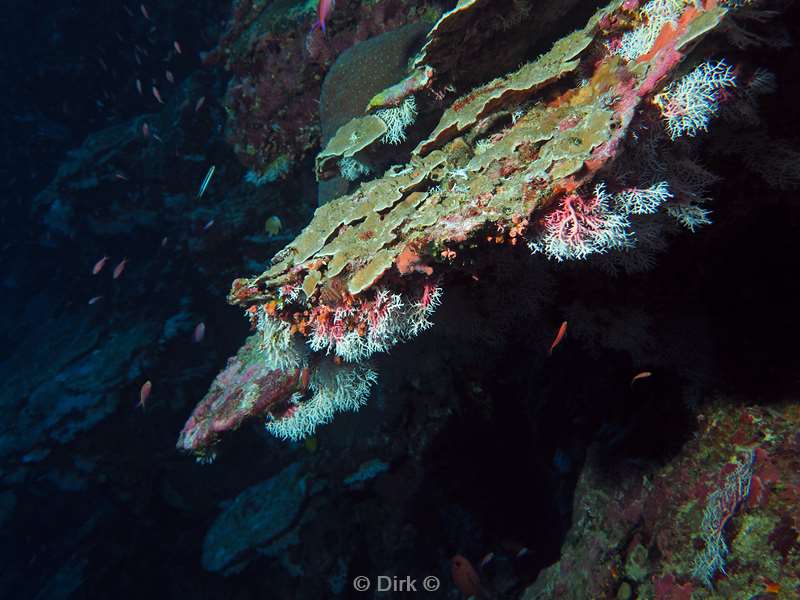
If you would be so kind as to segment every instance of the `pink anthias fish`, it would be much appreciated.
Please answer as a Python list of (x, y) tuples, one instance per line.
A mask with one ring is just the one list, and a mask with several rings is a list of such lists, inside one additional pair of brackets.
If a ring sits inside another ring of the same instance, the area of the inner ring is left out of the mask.
[(480, 583), (480, 578), (472, 565), (468, 559), (461, 555), (456, 555), (451, 560), (451, 572), (452, 578), (456, 586), (466, 598), (473, 597), (478, 598), (483, 596), (483, 589)]
[(163, 100), (159, 91), (157, 87), (156, 86), (152, 86), (152, 91), (153, 95), (157, 101), (161, 104), (164, 104)]
[(174, 48), (178, 55), (182, 54), (182, 51), (181, 46), (178, 41), (174, 41), (173, 44)]
[(142, 128), (142, 133), (144, 138), (149, 138), (150, 134), (150, 129), (148, 124), (147, 123), (143, 123)]
[(166, 80), (170, 83), (174, 85), (174, 77), (173, 73), (169, 70), (166, 70), (165, 75)]
[(113, 272), (113, 279), (118, 279), (122, 274), (125, 268), (127, 262), (127, 258), (124, 258), (115, 268)]
[(201, 96), (198, 100), (195, 105), (194, 111), (197, 112), (201, 109), (205, 102), (205, 96)]
[(92, 272), (93, 275), (97, 275), (103, 268), (109, 258), (108, 256), (104, 256), (97, 261), (93, 267)]
[(548, 355), (552, 355), (553, 351), (559, 344), (563, 339), (566, 333), (568, 324), (565, 320), (561, 325), (554, 340), (553, 341), (548, 351)]
[(135, 84), (136, 84), (136, 88), (139, 94), (139, 95), (143, 95), (143, 90), (141, 80), (137, 78)]
[(143, 409), (147, 408), (146, 407), (146, 403), (151, 393), (152, 389), (152, 384), (150, 380), (145, 381), (140, 390), (140, 398), (139, 402), (137, 406)]
[(639, 380), (647, 378), (651, 376), (652, 376), (652, 372), (648, 371), (642, 371), (634, 376), (631, 380), (630, 383), (631, 388), (635, 382)]
[(144, 4), (140, 4), (140, 8), (142, 15), (146, 18), (144, 19), (150, 20), (150, 17), (147, 9), (145, 5)]
[(204, 322), (199, 322), (196, 326), (193, 333), (193, 341), (196, 343), (200, 343), (204, 338), (205, 333), (206, 329)]
[(96, 296), (91, 298), (90, 298), (88, 302), (88, 305), (93, 305), (102, 300), (103, 296)]
[(324, 34), (326, 31), (326, 21), (335, 7), (335, 0), (319, 0), (318, 5), (318, 20), (313, 27), (320, 27), (320, 28)]

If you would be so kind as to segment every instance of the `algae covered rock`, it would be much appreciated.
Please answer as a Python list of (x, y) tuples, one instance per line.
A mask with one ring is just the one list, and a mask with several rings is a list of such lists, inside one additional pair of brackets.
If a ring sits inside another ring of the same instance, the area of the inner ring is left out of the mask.
[(293, 463), (274, 476), (245, 490), (233, 499), (213, 523), (205, 536), (202, 558), (203, 567), (210, 571), (224, 571), (245, 559), (248, 552), (252, 553), (258, 548), (276, 542), (277, 538), (288, 534), (293, 524), (300, 514), (303, 501), (307, 492), (307, 486), (300, 464)]
[[(591, 450), (576, 488), (572, 525), (558, 562), (544, 570), (523, 595), (524, 600), (545, 599), (555, 592), (560, 598), (612, 597), (713, 599), (734, 597), (751, 598), (770, 590), (770, 594), (795, 593), (800, 587), (798, 560), (800, 522), (796, 513), (798, 475), (786, 462), (799, 444), (795, 432), (800, 412), (796, 403), (788, 402), (768, 408), (746, 403), (739, 405), (718, 399), (698, 416), (697, 433), (667, 464), (629, 465), (613, 473), (605, 472), (597, 449)], [(715, 570), (707, 581), (697, 572), (704, 552), (703, 527), (711, 519), (716, 519), (726, 552), (724, 572)], [(732, 474), (747, 466), (748, 480), (741, 483), (742, 498), (727, 511), (708, 511), (709, 502), (724, 487)]]

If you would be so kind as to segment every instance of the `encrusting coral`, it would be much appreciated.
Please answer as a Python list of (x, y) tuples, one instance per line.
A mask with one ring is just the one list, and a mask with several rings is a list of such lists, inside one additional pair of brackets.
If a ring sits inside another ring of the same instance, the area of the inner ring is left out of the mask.
[(284, 176), (319, 144), (321, 135), (319, 99), (323, 78), (338, 56), (361, 41), (375, 39), (385, 32), (391, 32), (377, 48), (375, 54), (392, 53), (392, 34), (410, 23), (420, 27), (436, 18), (437, 13), (425, 2), (410, 2), (406, 0), (384, 0), (356, 4), (352, 13), (340, 10), (333, 12), (325, 34), (312, 24), (316, 16), (315, 3), (294, 3), (242, 0), (234, 3), (232, 16), (218, 45), (206, 58), (206, 63), (223, 65), (232, 75), (225, 95), (224, 104), (228, 117), (226, 129), (227, 138), (242, 163), (251, 170), (251, 179), (270, 181)]

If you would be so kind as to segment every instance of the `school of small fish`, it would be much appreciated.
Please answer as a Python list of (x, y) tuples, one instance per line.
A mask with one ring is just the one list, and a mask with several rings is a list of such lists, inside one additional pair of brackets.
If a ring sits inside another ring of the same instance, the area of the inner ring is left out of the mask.
[[(114, 35), (119, 43), (127, 48), (119, 53), (132, 57), (137, 73), (131, 78), (136, 91), (140, 97), (144, 97), (145, 86), (149, 85), (153, 99), (160, 105), (166, 104), (168, 99), (162, 92), (163, 88), (158, 82), (163, 81), (171, 85), (176, 84), (176, 76), (172, 66), (161, 70), (161, 76), (154, 72), (155, 61), (174, 64), (175, 58), (184, 55), (184, 49), (179, 40), (173, 39), (168, 50), (164, 52), (162, 59), (158, 57), (162, 54), (153, 47), (156, 43), (152, 36), (160, 28), (157, 20), (145, 4), (139, 4), (139, 16), (125, 4), (121, 8), (132, 21), (143, 18), (148, 25), (146, 43), (137, 43), (119, 31), (114, 31)], [(95, 102), (98, 107), (113, 109), (114, 94), (103, 88), (102, 97)], [(110, 67), (103, 56), (95, 56), (97, 63), (104, 72), (110, 75), (112, 79), (117, 79), (119, 74), (116, 68)], [(206, 99), (202, 96), (195, 101), (195, 112), (199, 111)], [(65, 113), (69, 115), (69, 107), (65, 102), (62, 107)], [(99, 46), (101, 52), (108, 52), (107, 48)], [(151, 137), (148, 132), (143, 132), (145, 138)], [(160, 139), (153, 134), (154, 139)]]
[[(150, 57), (150, 53), (146, 47), (126, 40), (120, 32), (116, 30), (115, 35), (119, 43), (132, 45), (134, 62), (139, 66), (143, 67), (143, 58)], [(141, 123), (141, 135), (146, 140), (152, 139), (162, 144), (164, 142), (148, 121)], [(184, 50), (179, 40), (174, 39), (170, 50), (162, 61), (169, 62), (176, 56), (184, 55)], [(160, 106), (166, 104), (165, 98), (154, 76), (150, 86), (151, 95)], [(140, 14), (147, 22), (151, 23), (150, 30), (151, 34), (157, 30), (157, 25), (146, 4), (142, 3), (138, 6)], [(205, 194), (215, 170), (213, 164), (202, 181), (197, 197), (201, 198)], [(139, 96), (144, 96), (144, 85), (143, 81), (151, 77), (138, 75), (134, 79), (135, 89)], [(163, 78), (170, 86), (175, 84), (176, 80), (174, 72), (171, 68), (165, 68)], [(194, 103), (194, 113), (200, 112), (206, 101), (206, 96), (200, 96)], [(125, 260), (114, 269), (114, 278), (121, 276), (125, 266)], [(97, 60), (99, 65), (104, 71), (109, 72), (109, 66), (101, 55)], [(127, 6), (123, 4), (122, 8), (129, 18), (133, 19), (137, 18), (133, 11)], [(128, 182), (129, 178), (122, 173), (117, 172), (114, 176), (118, 180)], [(106, 261), (102, 260), (96, 264), (95, 276), (103, 267)], [(214, 225), (214, 220), (210, 219), (203, 228), (205, 232)], [(112, 99), (108, 93), (104, 91), (106, 100)], [(149, 43), (154, 44), (152, 40), (148, 39)], [(116, 77), (115, 72), (111, 74)]]
[[(176, 84), (176, 76), (172, 66), (163, 69), (163, 78), (142, 73), (136, 75), (133, 80), (136, 93), (143, 98), (145, 85), (149, 85), (152, 97), (158, 105), (165, 105), (168, 99), (163, 93), (158, 81), (165, 81), (171, 86)], [(118, 30), (113, 33), (120, 44), (130, 45), (132, 58), (136, 66), (145, 70), (145, 63), (152, 63), (151, 52), (144, 44), (140, 45), (126, 39)], [(140, 18), (127, 5), (121, 7), (130, 19), (142, 18), (148, 23), (149, 34), (153, 34), (157, 29), (158, 25), (146, 4), (140, 3), (139, 8)], [(163, 140), (147, 121), (141, 123), (140, 130), (142, 138), (147, 141), (152, 139), (163, 144)], [(179, 40), (175, 39), (162, 62), (170, 63), (176, 56), (184, 55), (184, 49)], [(141, 386), (138, 407), (145, 408), (152, 389), (152, 382), (148, 380)], [(92, 276), (100, 275), (111, 258), (105, 255), (96, 260), (91, 269)], [(122, 277), (128, 262), (127, 257), (119, 261), (111, 272), (113, 280), (118, 280)], [(193, 342), (200, 343), (205, 338), (206, 324), (202, 322), (196, 325), (192, 335)], [(215, 170), (212, 164), (203, 180), (197, 198), (202, 197), (208, 187)], [(102, 70), (116, 79), (116, 71), (111, 69), (103, 57), (99, 55), (97, 62)], [(206, 101), (206, 96), (201, 96), (194, 101), (194, 113), (200, 112)], [(129, 176), (121, 172), (117, 172), (113, 176), (117, 181), (130, 182)], [(90, 298), (87, 303), (91, 306), (99, 303), (105, 296), (97, 295)], [(214, 225), (214, 219), (210, 219), (203, 227), (204, 232), (208, 230)], [(161, 248), (167, 247), (169, 238), (165, 236), (161, 241)], [(112, 101), (112, 96), (104, 90), (105, 101)], [(104, 102), (98, 101), (98, 106), (107, 106)], [(153, 40), (148, 38), (149, 44), (154, 44)], [(64, 111), (68, 110), (65, 104)]]

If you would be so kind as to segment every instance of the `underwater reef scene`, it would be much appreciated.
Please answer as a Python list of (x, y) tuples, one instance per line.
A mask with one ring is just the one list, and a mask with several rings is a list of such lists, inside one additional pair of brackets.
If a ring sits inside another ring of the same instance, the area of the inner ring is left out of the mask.
[(504, 600), (756, 600), (800, 598), (800, 81), (800, 5), (790, 0), (322, 0), (268, 0), (42, 3), (10, 2), (3, 18), (5, 106), (0, 253), (0, 365), (3, 424), (0, 430), (0, 599), (158, 598), (233, 599), (422, 598)]

